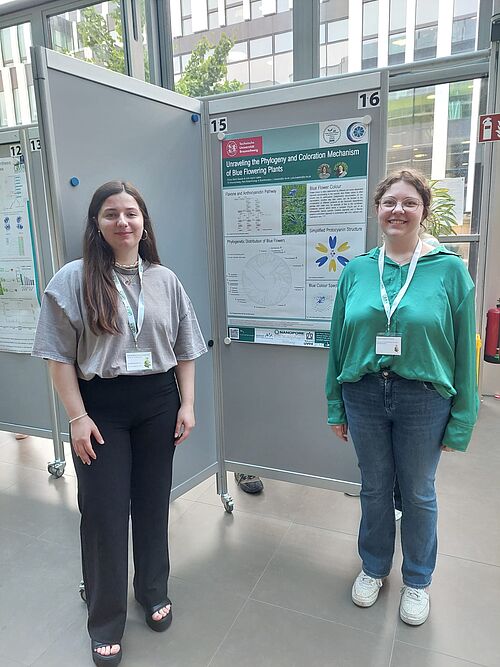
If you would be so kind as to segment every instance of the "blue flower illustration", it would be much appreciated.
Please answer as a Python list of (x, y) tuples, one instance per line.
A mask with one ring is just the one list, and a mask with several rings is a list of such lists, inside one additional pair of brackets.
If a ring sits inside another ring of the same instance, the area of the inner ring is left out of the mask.
[(349, 261), (349, 259), (337, 253), (348, 250), (350, 247), (348, 242), (344, 242), (336, 248), (337, 240), (337, 236), (329, 236), (329, 247), (322, 243), (318, 243), (314, 248), (323, 255), (314, 262), (320, 267), (330, 260), (328, 266), (328, 271), (337, 272), (337, 261), (344, 267)]

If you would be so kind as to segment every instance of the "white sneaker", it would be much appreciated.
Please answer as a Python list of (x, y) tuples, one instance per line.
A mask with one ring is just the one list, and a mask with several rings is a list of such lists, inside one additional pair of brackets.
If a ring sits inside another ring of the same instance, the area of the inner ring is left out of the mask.
[(430, 597), (428, 593), (425, 589), (404, 586), (401, 590), (400, 615), (401, 620), (407, 624), (415, 626), (423, 624), (426, 620), (429, 614), (430, 608)]
[(402, 515), (402, 511), (398, 509), (395, 508), (395, 520), (397, 521), (401, 519)]
[(357, 606), (364, 607), (370, 607), (375, 603), (379, 595), (379, 591), (383, 584), (382, 579), (370, 577), (361, 570), (354, 583), (352, 589), (352, 600)]

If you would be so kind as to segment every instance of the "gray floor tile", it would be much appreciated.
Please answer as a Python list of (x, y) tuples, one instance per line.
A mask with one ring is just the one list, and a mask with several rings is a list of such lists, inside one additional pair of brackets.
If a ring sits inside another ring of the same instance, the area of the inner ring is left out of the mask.
[(0, 491), (1, 491), (11, 486), (15, 483), (15, 478), (18, 468), (19, 467), (12, 464), (0, 462)]
[[(0, 652), (0, 665), (2, 665), (2, 667), (22, 667), (28, 665), (28, 663), (24, 663), (19, 661), (15, 661), (5, 656)], [(21, 655), (20, 658), (22, 657)]]
[[(302, 504), (301, 500), (306, 487), (295, 484), (276, 480), (262, 478), (264, 489), (260, 494), (247, 494), (239, 488), (235, 481), (233, 473), (228, 473), (228, 491), (232, 497), (237, 510), (267, 516), (279, 518), (291, 521)], [(215, 485), (207, 489), (198, 500), (205, 503), (221, 507), (221, 501), (216, 492)]]
[(253, 601), (249, 601), (237, 619), (228, 636), (211, 662), (209, 667), (253, 667), (257, 664), (261, 667), (303, 667), (308, 664), (317, 667), (361, 667), (388, 667), (393, 638), (368, 633), (291, 611)]
[(334, 491), (310, 487), (305, 487), (300, 499), (300, 504), (293, 521), (300, 524), (314, 526), (330, 530), (345, 532), (357, 536), (360, 517), (360, 505), (359, 498), (347, 496), (343, 493)]
[(11, 561), (16, 559), (20, 553), (24, 549), (36, 539), (32, 537), (18, 532), (3, 528), (0, 528), (0, 565), (4, 565)]
[(15, 561), (11, 561), (2, 567), (0, 618), (0, 645), (5, 656), (14, 660), (18, 659), (20, 646), (23, 651), (23, 662), (30, 664), (46, 651), (47, 647), (64, 634), (66, 628), (78, 618), (84, 623), (85, 609), (77, 593), (77, 585), (80, 574), (79, 551), (36, 540), (21, 551)]
[[(9, 463), (38, 469), (47, 472), (47, 462), (54, 460), (54, 449), (52, 440), (45, 438), (40, 438), (31, 436), (24, 440), (19, 441), (15, 440), (14, 434), (7, 434), (6, 438), (0, 442), (0, 462)], [(69, 443), (65, 443), (64, 447), (66, 460), (66, 469), (65, 474), (75, 476), (74, 469), (71, 457), (71, 452)]]
[(22, 532), (36, 537), (40, 536), (59, 521), (64, 520), (66, 515), (74, 512), (76, 492), (76, 482), (74, 478), (64, 476), (57, 480), (38, 470), (17, 466), (15, 483), (0, 493), (0, 527), (8, 528), (12, 530)]
[(393, 653), (390, 667), (477, 667), (478, 663), (473, 663), (413, 646), (396, 641), (394, 645)]
[(446, 556), (439, 556), (438, 563), (431, 590), (431, 612), (426, 624), (416, 628), (410, 627), (399, 621), (396, 636), (397, 640), (434, 651), (491, 667), (499, 667), (498, 633), (500, 626), (500, 568)]
[(206, 480), (205, 480), (182, 495), (181, 498), (185, 500), (196, 501), (204, 494), (207, 489), (211, 488), (214, 495), (216, 495), (216, 487), (215, 476), (212, 476)]
[[(86, 628), (86, 619), (85, 614), (79, 614), (80, 618), (72, 623), (56, 640), (52, 642), (44, 652), (33, 662), (31, 667), (90, 667), (92, 664), (90, 640)], [(125, 667), (127, 663), (123, 660), (121, 664)], [(83, 605), (80, 606), (84, 609)]]
[(170, 548), (172, 568), (171, 574), (187, 581), (210, 581), (237, 594), (246, 595), (252, 590), (286, 531), (291, 523), (276, 519), (258, 516), (237, 511), (232, 515), (226, 513), (221, 506), (215, 507), (201, 503), (196, 503), (183, 516), (181, 521), (174, 522), (170, 529)]
[(169, 516), (169, 523), (171, 524), (175, 521), (179, 520), (189, 509), (193, 507), (194, 501), (186, 500), (183, 495), (182, 497), (178, 498), (170, 503)]
[(486, 499), (473, 492), (462, 492), (458, 486), (453, 492), (443, 492), (439, 494), (439, 549), (440, 553), (490, 564), (500, 566), (500, 501), (499, 496)]
[(361, 569), (356, 549), (356, 540), (354, 536), (293, 524), (251, 596), (255, 599), (386, 636), (393, 635), (397, 620), (400, 580), (397, 566), (386, 582), (374, 607), (367, 609), (360, 609), (353, 604), (351, 598), (352, 583)]
[(163, 664), (173, 667), (205, 667), (226, 635), (235, 617), (244, 604), (245, 599), (219, 587), (204, 583), (191, 583), (172, 577), (169, 586), (169, 593), (173, 601), (173, 620), (171, 628), (163, 634), (153, 632), (145, 625), (142, 609), (132, 602), (129, 606), (129, 615), (126, 629), (123, 666), (146, 667)]

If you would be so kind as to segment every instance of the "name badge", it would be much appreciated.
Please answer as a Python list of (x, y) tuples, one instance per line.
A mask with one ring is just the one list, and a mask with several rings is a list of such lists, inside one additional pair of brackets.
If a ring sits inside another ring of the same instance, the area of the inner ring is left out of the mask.
[(392, 335), (380, 334), (376, 336), (376, 355), (382, 355), (401, 356), (401, 351), (402, 337), (398, 335)]
[(126, 353), (126, 367), (128, 372), (147, 371), (152, 370), (153, 366), (152, 361), (152, 355), (151, 351), (135, 351)]

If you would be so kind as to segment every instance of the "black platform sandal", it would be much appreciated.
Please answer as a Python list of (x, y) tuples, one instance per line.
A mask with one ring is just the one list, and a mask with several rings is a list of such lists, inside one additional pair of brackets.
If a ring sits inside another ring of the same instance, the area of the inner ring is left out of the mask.
[[(161, 603), (156, 605), (149, 609), (144, 608), (145, 614), (145, 620), (148, 626), (153, 630), (157, 632), (163, 632), (167, 630), (170, 626), (172, 622), (172, 603), (169, 598), (165, 598), (167, 599)], [(170, 605), (170, 610), (168, 614), (160, 620), (157, 621), (152, 618), (152, 615), (157, 612), (164, 607)]]
[(96, 649), (108, 646), (112, 646), (114, 644), (99, 642), (91, 639), (92, 657), (94, 662), (97, 667), (117, 667), (121, 661), (122, 657), (122, 650), (120, 644), (120, 650), (118, 653), (111, 655), (102, 655), (96, 651)]

